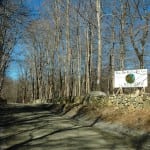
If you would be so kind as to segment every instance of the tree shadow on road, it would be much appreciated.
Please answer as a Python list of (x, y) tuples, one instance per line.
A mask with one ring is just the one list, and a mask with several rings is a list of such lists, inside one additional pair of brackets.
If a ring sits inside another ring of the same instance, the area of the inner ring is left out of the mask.
[(150, 150), (150, 133), (145, 133), (147, 134), (144, 134), (141, 136), (131, 139), (132, 144), (135, 149), (138, 150), (143, 150), (143, 147), (146, 142), (148, 142), (149, 144), (149, 148)]

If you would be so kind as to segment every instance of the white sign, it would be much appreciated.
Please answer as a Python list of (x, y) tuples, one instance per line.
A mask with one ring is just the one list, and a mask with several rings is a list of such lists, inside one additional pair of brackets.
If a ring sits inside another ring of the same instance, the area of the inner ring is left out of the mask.
[(115, 71), (114, 78), (114, 86), (115, 88), (126, 87), (146, 87), (148, 86), (147, 75), (147, 69), (140, 69), (136, 70), (129, 70), (119, 71)]

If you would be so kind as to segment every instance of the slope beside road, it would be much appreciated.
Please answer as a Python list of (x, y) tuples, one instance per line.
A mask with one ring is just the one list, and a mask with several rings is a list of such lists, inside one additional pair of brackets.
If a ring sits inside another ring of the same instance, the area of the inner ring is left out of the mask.
[(150, 150), (150, 139), (149, 134), (134, 135), (124, 134), (117, 132), (111, 132), (110, 130), (106, 131), (107, 124), (105, 124), (105, 128), (102, 128), (102, 124), (98, 120), (90, 120), (86, 119), (86, 115), (83, 117), (81, 113), (79, 118), (77, 111), (83, 106), (78, 106), (73, 108), (69, 110), (64, 110), (64, 105), (58, 105), (49, 104), (47, 105), (9, 105), (0, 108), (0, 141), (0, 150), (24, 150), (28, 149), (35, 150), (47, 150), (51, 149), (56, 150), (85, 150), (83, 149), (90, 150), (122, 150)]

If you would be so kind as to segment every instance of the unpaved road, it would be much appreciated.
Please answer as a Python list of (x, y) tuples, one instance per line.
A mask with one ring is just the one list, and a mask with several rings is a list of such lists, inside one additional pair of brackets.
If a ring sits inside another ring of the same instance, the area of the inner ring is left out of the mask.
[[(117, 134), (113, 134), (102, 130), (98, 128), (86, 125), (60, 115), (53, 114), (47, 106), (46, 109), (41, 106), (19, 106), (11, 106), (0, 109), (0, 150), (6, 150), (4, 149), (15, 150), (150, 150), (150, 143), (148, 142), (143, 143), (139, 140), (132, 138), (129, 136), (125, 136)], [(145, 140), (148, 141), (150, 140)]]

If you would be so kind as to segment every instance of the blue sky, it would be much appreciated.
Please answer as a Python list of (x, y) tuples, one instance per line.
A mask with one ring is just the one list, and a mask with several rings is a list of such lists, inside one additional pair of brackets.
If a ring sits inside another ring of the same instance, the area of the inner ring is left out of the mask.
[(25, 0), (25, 2), (28, 6), (29, 7), (34, 10), (37, 10), (43, 1), (44, 0)]
[[(12, 56), (13, 60), (11, 61), (10, 65), (7, 70), (7, 76), (15, 80), (17, 80), (19, 76), (19, 72), (20, 68), (19, 66), (22, 59), (23, 61), (23, 51), (25, 51), (25, 47), (23, 43), (19, 43), (19, 42), (15, 45), (14, 50)], [(27, 7), (31, 10), (31, 17), (36, 17), (36, 15), (38, 15), (39, 6), (40, 8), (41, 6), (41, 5), (43, 1), (44, 0), (25, 0), (25, 3)]]
[(9, 66), (7, 70), (7, 76), (13, 78), (11, 79), (17, 80), (19, 76), (19, 72), (20, 66), (19, 66), (24, 57), (23, 54), (23, 53), (25, 49), (24, 45), (23, 44), (19, 44), (18, 42), (14, 48), (12, 55), (12, 61), (11, 61)]
[[(24, 0), (26, 4), (32, 11), (31, 17), (34, 19), (34, 16), (35, 18), (37, 14), (38, 16), (38, 11), (41, 6), (42, 8), (42, 5), (41, 5), (44, 0)], [(15, 62), (15, 61), (12, 61), (7, 71), (7, 76), (11, 77), (13, 79), (17, 80), (19, 75), (19, 70), (20, 70), (19, 65), (20, 64)], [(22, 48), (25, 52), (25, 48), (23, 44), (18, 43), (15, 47), (14, 50), (13, 57), (18, 60), (19, 58), (19, 60), (23, 59), (23, 55), (22, 57), (21, 53), (19, 53)], [(149, 11), (150, 10), (150, 6), (147, 6), (147, 10)], [(147, 56), (145, 59), (149, 59)], [(148, 65), (149, 67), (149, 64)]]

